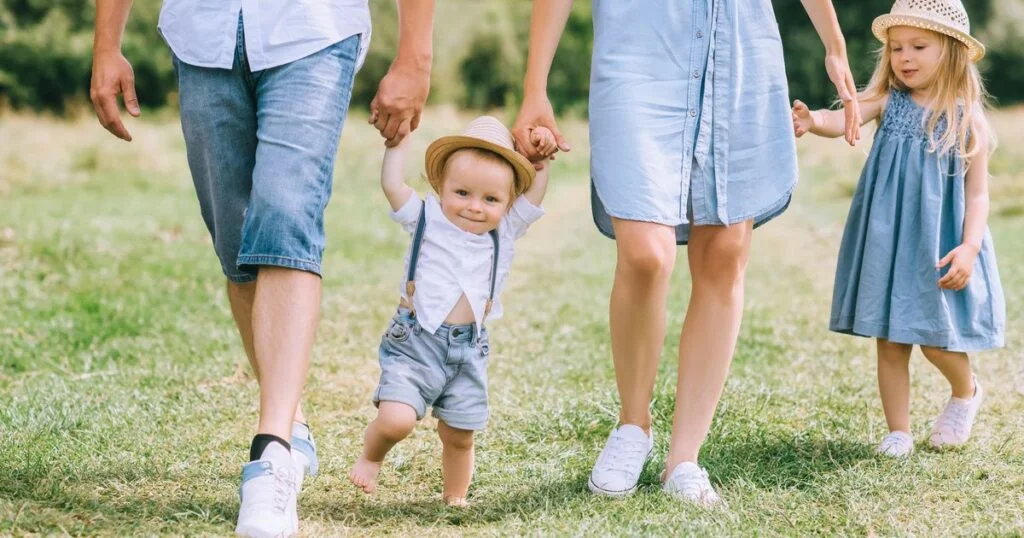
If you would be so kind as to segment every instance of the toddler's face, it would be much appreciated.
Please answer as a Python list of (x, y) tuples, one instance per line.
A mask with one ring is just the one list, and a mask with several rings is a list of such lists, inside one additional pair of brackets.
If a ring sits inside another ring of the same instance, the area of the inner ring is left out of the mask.
[(888, 30), (888, 44), (891, 67), (898, 80), (912, 90), (923, 90), (929, 88), (939, 64), (942, 51), (942, 36), (932, 31), (917, 28), (901, 26), (895, 26)]
[(514, 179), (514, 173), (509, 165), (478, 158), (472, 155), (456, 152), (449, 159), (442, 185), (440, 203), (444, 214), (451, 222), (464, 231), (476, 234), (482, 234), (496, 229), (510, 206)]

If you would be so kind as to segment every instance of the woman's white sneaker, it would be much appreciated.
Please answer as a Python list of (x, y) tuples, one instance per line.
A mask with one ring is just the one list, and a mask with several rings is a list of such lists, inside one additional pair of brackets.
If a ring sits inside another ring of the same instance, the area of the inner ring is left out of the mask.
[(649, 436), (637, 425), (625, 424), (612, 431), (605, 446), (596, 462), (588, 482), (589, 488), (595, 494), (613, 497), (628, 496), (636, 490), (638, 481), (644, 466), (652, 454), (653, 448), (653, 433)]
[(876, 453), (880, 455), (896, 458), (906, 457), (912, 453), (914, 448), (914, 441), (911, 435), (902, 431), (893, 431), (884, 437), (882, 441), (876, 449)]
[(721, 499), (710, 483), (707, 472), (695, 463), (691, 462), (683, 462), (676, 466), (663, 484), (663, 490), (671, 495), (704, 507), (710, 507), (719, 503)]
[(971, 399), (964, 399), (951, 397), (943, 411), (936, 420), (929, 439), (930, 445), (935, 448), (951, 447), (962, 445), (969, 439), (977, 413), (982, 401), (984, 392), (974, 376), (975, 394)]

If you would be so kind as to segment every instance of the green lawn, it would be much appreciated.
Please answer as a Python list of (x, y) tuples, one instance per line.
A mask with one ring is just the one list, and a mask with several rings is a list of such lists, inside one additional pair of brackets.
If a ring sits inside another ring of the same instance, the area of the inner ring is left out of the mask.
[[(378, 376), (376, 346), (395, 305), (406, 237), (389, 219), (377, 177), (383, 146), (362, 115), (354, 114), (346, 126), (327, 223), (323, 313), (305, 403), (322, 454), (321, 476), (308, 482), (299, 506), (304, 534), (505, 535), (1020, 535), (1024, 533), (1024, 367), (1020, 331), (1024, 323), (1024, 202), (1024, 110), (997, 116), (1003, 144), (993, 163), (993, 227), (1009, 312), (1007, 349), (982, 354), (975, 366), (989, 393), (969, 448), (944, 454), (921, 448), (906, 462), (879, 460), (871, 452), (886, 430), (875, 387), (873, 342), (827, 332), (831, 284), (845, 210), (871, 138), (852, 150), (838, 141), (801, 140), (802, 181), (788, 213), (756, 232), (747, 283), (747, 311), (731, 376), (701, 460), (729, 507), (710, 511), (685, 506), (660, 493), (657, 481), (671, 420), (678, 332), (689, 292), (682, 250), (670, 302), (670, 329), (653, 407), (659, 444), (637, 495), (617, 502), (589, 495), (585, 479), (618, 412), (607, 331), (607, 302), (614, 265), (614, 244), (598, 234), (590, 220), (585, 124), (567, 122), (564, 127), (577, 149), (555, 162), (546, 215), (518, 245), (518, 255), (505, 297), (506, 317), (492, 326), (492, 420), (478, 442), (478, 466), (468, 510), (447, 509), (440, 502), (439, 444), (430, 418), (389, 456), (376, 496), (359, 495), (346, 481), (347, 469), (358, 454), (362, 429), (375, 413), (369, 399)], [(9, 116), (0, 121), (0, 476), (0, 534), (228, 534), (234, 529), (239, 474), (256, 421), (257, 392), (231, 321), (216, 261), (192, 191), (179, 127), (171, 115), (131, 124), (136, 141), (127, 145), (108, 136), (90, 118), (67, 123), (44, 118)], [(914, 434), (922, 440), (949, 393), (939, 373), (916, 354), (914, 365)], [(447, 109), (432, 109), (415, 137), (417, 152), (438, 135), (459, 129), (466, 117)]]

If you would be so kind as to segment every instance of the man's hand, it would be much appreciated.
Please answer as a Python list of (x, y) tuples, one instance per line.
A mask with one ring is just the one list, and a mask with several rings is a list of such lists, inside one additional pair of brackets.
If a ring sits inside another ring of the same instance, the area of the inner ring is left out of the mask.
[(117, 96), (122, 95), (128, 113), (137, 118), (141, 113), (135, 89), (133, 68), (120, 52), (116, 51), (98, 51), (94, 52), (90, 92), (90, 97), (95, 111), (101, 125), (114, 135), (126, 141), (131, 141), (132, 137), (121, 120)]
[(429, 93), (430, 68), (396, 61), (378, 86), (377, 94), (371, 102), (369, 123), (373, 124), (385, 139), (385, 146), (396, 147), (407, 135), (418, 127), (422, 110)]

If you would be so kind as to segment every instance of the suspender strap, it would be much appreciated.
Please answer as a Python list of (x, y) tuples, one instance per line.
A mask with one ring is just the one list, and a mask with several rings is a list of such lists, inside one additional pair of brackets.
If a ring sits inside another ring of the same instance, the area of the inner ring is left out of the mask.
[[(423, 239), (425, 227), (425, 201), (421, 209), (415, 232), (414, 231), (406, 282), (406, 293), (412, 315), (415, 316), (415, 309), (413, 298), (415, 291), (415, 275), (420, 251)], [(484, 321), (489, 314), (492, 308), (496, 285), (496, 275), (498, 267), (500, 248), (499, 236), (497, 230), (491, 230), (489, 234), (492, 240), (494, 250), (490, 275), (489, 295), (485, 306)]]
[(496, 274), (498, 266), (499, 251), (499, 239), (497, 230), (491, 230), (489, 234), (490, 234), (493, 244), (494, 251), (493, 251), (490, 281), (489, 296), (485, 306), (485, 311), (483, 319), (484, 321), (489, 314), (493, 303), (496, 281)]
[(421, 209), (416, 229), (413, 238), (407, 275), (406, 288), (406, 293), (412, 315), (415, 316), (415, 308), (413, 298), (415, 291), (415, 274), (420, 250), (422, 243), (425, 226), (425, 209), (426, 205), (424, 201)]

